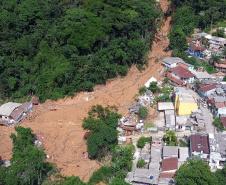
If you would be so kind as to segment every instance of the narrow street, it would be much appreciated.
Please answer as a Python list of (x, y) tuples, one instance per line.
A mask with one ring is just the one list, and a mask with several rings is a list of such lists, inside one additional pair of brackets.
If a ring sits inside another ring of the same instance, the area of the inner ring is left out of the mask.
[(212, 125), (213, 121), (213, 116), (212, 114), (208, 108), (203, 108), (205, 107), (200, 106), (200, 108), (202, 111), (204, 115), (205, 119), (205, 120), (206, 133), (213, 133), (215, 132), (215, 128), (213, 124)]

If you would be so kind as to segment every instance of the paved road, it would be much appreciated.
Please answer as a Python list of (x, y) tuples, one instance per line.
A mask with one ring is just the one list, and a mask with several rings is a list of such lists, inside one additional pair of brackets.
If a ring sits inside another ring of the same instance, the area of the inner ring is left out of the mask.
[(213, 133), (215, 132), (215, 128), (213, 124), (212, 125), (213, 121), (213, 116), (209, 109), (205, 108), (201, 106), (200, 107), (200, 108), (202, 111), (204, 115), (206, 126), (205, 124), (206, 130), (206, 132), (209, 133)]

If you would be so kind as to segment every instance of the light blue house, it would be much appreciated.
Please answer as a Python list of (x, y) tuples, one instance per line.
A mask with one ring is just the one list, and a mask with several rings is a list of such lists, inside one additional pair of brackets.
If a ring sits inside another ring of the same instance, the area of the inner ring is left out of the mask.
[(203, 98), (204, 98), (211, 94), (215, 92), (217, 87), (215, 85), (211, 85), (207, 84), (208, 85), (204, 84), (200, 84), (199, 87), (200, 87), (199, 91), (199, 95)]

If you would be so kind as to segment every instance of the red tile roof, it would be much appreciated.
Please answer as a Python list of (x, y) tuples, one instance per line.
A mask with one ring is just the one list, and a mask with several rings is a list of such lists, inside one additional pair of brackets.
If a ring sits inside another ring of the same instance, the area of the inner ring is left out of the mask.
[(225, 102), (216, 102), (215, 105), (216, 108), (226, 107)]
[(163, 159), (162, 162), (162, 171), (164, 171), (177, 170), (178, 168), (178, 161), (177, 157), (175, 157), (173, 158)]
[(169, 71), (177, 74), (183, 78), (195, 77), (193, 76), (196, 76), (188, 70), (180, 66), (179, 66), (169, 69)]
[(201, 52), (207, 49), (201, 46), (199, 46), (193, 45), (193, 46), (189, 48), (189, 50), (194, 51)]
[(191, 148), (192, 152), (197, 151), (195, 152), (199, 152), (203, 151), (205, 153), (209, 154), (209, 149), (208, 136), (206, 135), (201, 134), (197, 133), (196, 134), (192, 134), (191, 137)]
[(217, 67), (226, 68), (226, 64), (222, 63), (215, 63), (214, 66)]
[(208, 85), (204, 84), (201, 84), (199, 85), (202, 91), (205, 92), (218, 88), (214, 85), (206, 84)]
[(194, 41), (194, 38), (186, 37), (187, 44), (188, 43)]
[(226, 117), (221, 117), (221, 120), (223, 127), (226, 127)]
[(175, 178), (173, 177), (177, 174), (173, 173), (167, 173), (161, 172), (160, 174), (160, 178)]
[(183, 81), (175, 77), (171, 74), (169, 74), (168, 73), (167, 78), (179, 85), (182, 85), (183, 83)]

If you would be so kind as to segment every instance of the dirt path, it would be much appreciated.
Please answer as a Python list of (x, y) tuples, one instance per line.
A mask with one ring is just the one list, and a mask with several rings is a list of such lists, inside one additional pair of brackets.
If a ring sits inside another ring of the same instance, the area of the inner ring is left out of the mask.
[[(157, 64), (154, 60), (164, 58), (171, 55), (171, 51), (167, 52), (164, 50), (169, 46), (169, 41), (166, 35), (169, 33), (171, 16), (169, 18), (165, 20), (163, 26), (156, 36), (151, 52), (148, 55), (149, 59), (149, 67), (141, 73), (135, 66), (132, 66), (125, 78), (120, 78), (111, 80), (105, 85), (96, 86), (94, 92), (90, 93), (83, 92), (78, 94), (74, 99), (69, 98), (65, 100), (59, 100), (56, 102), (52, 102), (48, 101), (43, 104), (36, 106), (33, 115), (34, 118), (25, 120), (21, 125), (25, 127), (30, 127), (43, 140), (45, 151), (49, 157), (48, 161), (56, 164), (58, 168), (62, 168), (62, 174), (69, 176), (72, 175), (79, 176), (82, 180), (87, 181), (94, 171), (101, 167), (95, 162), (83, 157), (82, 153), (86, 151), (86, 142), (83, 138), (85, 132), (81, 127), (83, 118), (87, 116), (87, 113), (92, 105), (100, 104), (104, 106), (115, 105), (119, 107), (119, 112), (124, 115), (127, 111), (127, 107), (134, 101), (134, 96), (138, 93), (138, 89), (143, 86), (146, 81), (153, 76), (158, 79), (162, 78), (160, 72), (162, 69), (160, 60)], [(11, 132), (15, 132), (13, 128), (0, 127), (0, 155), (3, 158), (10, 158), (12, 154), (12, 142), (9, 137)], [(160, 0), (162, 8), (165, 12), (168, 4), (167, 0)], [(55, 108), (57, 111), (50, 111), (51, 108)]]

